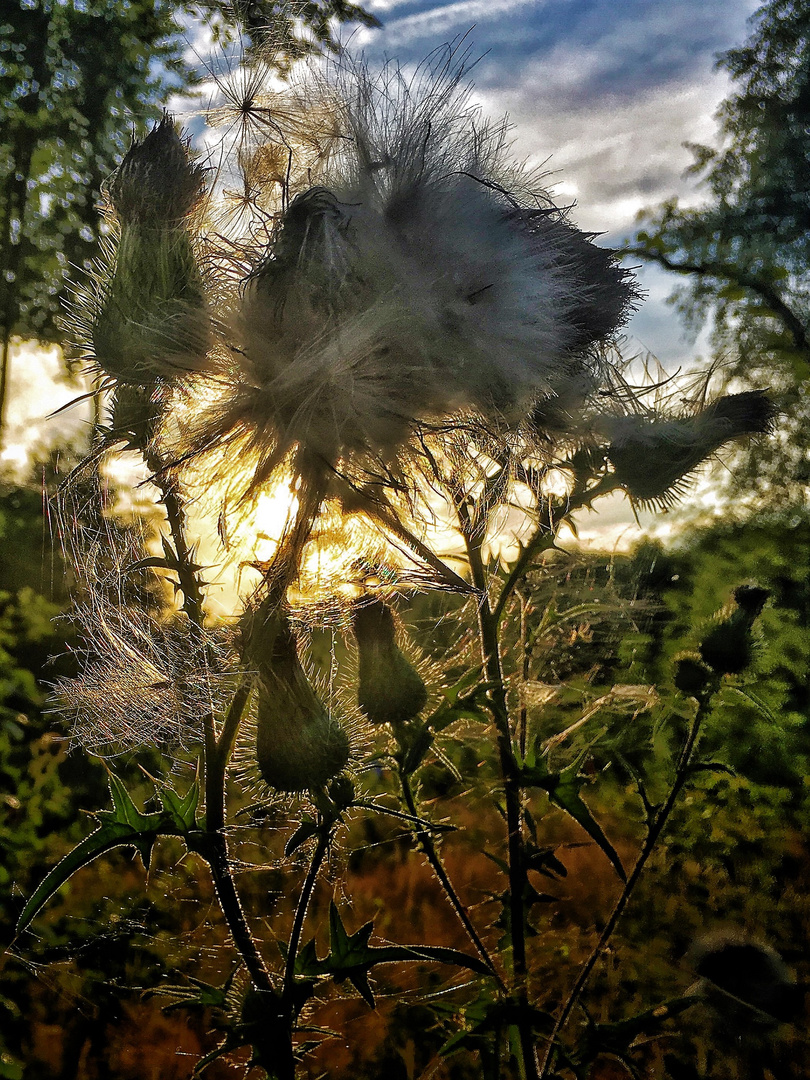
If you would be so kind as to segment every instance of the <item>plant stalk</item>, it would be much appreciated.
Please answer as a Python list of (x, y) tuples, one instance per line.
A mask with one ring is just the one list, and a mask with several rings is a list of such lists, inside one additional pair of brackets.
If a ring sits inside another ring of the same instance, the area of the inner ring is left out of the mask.
[[(228, 711), (219, 740), (216, 736), (213, 714), (209, 712), (203, 717), (206, 832), (195, 847), (210, 867), (217, 897), (234, 945), (240, 955), (255, 986), (260, 990), (274, 994), (269, 974), (248, 925), (232, 876), (225, 832), (225, 774), (239, 724), (247, 702), (250, 686), (244, 681), (237, 689)], [(202, 589), (192, 561), (185, 530), (185, 513), (176, 478), (167, 474), (162, 463), (153, 451), (143, 448), (144, 456), (164, 504), (177, 560), (178, 579), (183, 596), (183, 609), (202, 637), (204, 614)], [(208, 668), (208, 650), (202, 645)]]
[[(458, 501), (457, 510), (467, 551), (473, 585), (479, 594), (478, 615), (480, 646), (487, 680), (492, 686), (490, 696), (497, 737), (497, 742), (505, 802), (509, 875), (509, 921), (515, 998), (520, 1016), (528, 1018), (530, 1013), (528, 1001), (524, 897), (526, 893), (527, 875), (524, 843), (521, 824), (522, 793), (514, 756), (498, 637), (498, 622), (490, 605), (486, 573), (481, 553), (482, 540), (472, 536), (472, 521), (466, 502)], [(524, 1018), (517, 1023), (520, 1049), (521, 1080), (538, 1080), (538, 1065), (531, 1025)]]
[(494, 963), (471, 921), (466, 909), (457, 894), (437, 851), (429, 832), (418, 824), (419, 818), (410, 779), (401, 767), (398, 771), (404, 799), (409, 812), (414, 819), (414, 831), (420, 846), (471, 942), (484, 962), (489, 968), (501, 991), (506, 993), (506, 987), (500, 974), (495, 967)]
[(618, 898), (603, 930), (591, 953), (583, 965), (552, 1030), (538, 1080), (544, 1080), (550, 1068), (555, 1042), (560, 1031), (567, 1021), (583, 990), (596, 964), (604, 952), (651, 855), (666, 825), (677, 800), (689, 775), (689, 769), (703, 720), (708, 710), (712, 692), (708, 692), (698, 699), (698, 706), (679, 757), (673, 782), (667, 797), (649, 824), (647, 834), (636, 862)]
[(318, 838), (297, 903), (292, 929), (288, 945), (283, 988), (283, 1000), (287, 1009), (291, 1010), (295, 976), (295, 966), (305, 918), (320, 868), (328, 849), (331, 832), (331, 824), (323, 823), (317, 834)]

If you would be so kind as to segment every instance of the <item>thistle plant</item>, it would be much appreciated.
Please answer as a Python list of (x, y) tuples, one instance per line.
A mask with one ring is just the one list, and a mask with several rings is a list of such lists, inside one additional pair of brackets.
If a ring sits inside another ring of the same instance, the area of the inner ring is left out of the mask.
[[(640, 298), (631, 276), (539, 188), (540, 178), (509, 160), (506, 125), (486, 121), (472, 102), (463, 57), (443, 48), (409, 77), (393, 63), (378, 72), (346, 60), (285, 91), (265, 91), (252, 80), (244, 101), (229, 87), (211, 120), (227, 130), (222, 173), (202, 166), (169, 116), (129, 152), (108, 186), (109, 249), (74, 318), (79, 343), (110, 409), (89, 459), (65, 485), (63, 506), (75, 505), (94, 470), (120, 449), (140, 454), (163, 514), (158, 543), (126, 562), (108, 514), (103, 535), (115, 550), (107, 589), (88, 581), (81, 610), (87, 653), (79, 678), (58, 685), (55, 699), (90, 752), (132, 748), (140, 739), (174, 749), (149, 808), (138, 809), (111, 761), (112, 809), (98, 813), (98, 828), (44, 880), (20, 912), (21, 934), (67, 877), (114, 846), (133, 847), (148, 866), (154, 844), (173, 836), (208, 867), (238, 970), (224, 985), (175, 990), (176, 1000), (215, 1003), (224, 1037), (197, 1069), (248, 1046), (252, 1068), (278, 1080), (292, 1080), (327, 1033), (317, 1022), (319, 1002), (347, 981), (371, 1007), (378, 965), (434, 964), (446, 973), (456, 1025), (441, 1053), (474, 1052), (484, 1076), (585, 1076), (597, 1053), (571, 1019), (696, 762), (702, 720), (723, 679), (740, 670), (718, 660), (727, 629), (746, 642), (766, 596), (737, 589), (735, 609), (681, 663), (674, 679), (693, 710), (665, 794), (655, 803), (637, 778), (647, 833), (630, 871), (582, 795), (587, 754), (559, 755), (567, 730), (544, 741), (537, 719), (515, 693), (520, 670), (506, 644), (517, 619), (526, 638), (526, 579), (576, 513), (617, 489), (639, 504), (665, 505), (683, 492), (693, 471), (728, 441), (768, 431), (774, 414), (765, 393), (748, 392), (665, 411), (632, 387), (615, 354), (615, 336)], [(385, 815), (409, 831), (433, 871), (437, 905), (448, 904), (465, 946), (408, 941), (373, 944), (371, 924), (349, 934), (342, 889), (328, 869), (359, 819)], [(537, 872), (553, 877), (565, 868), (536, 830), (543, 806), (567, 817), (604, 856), (616, 879), (616, 906), (563, 1001), (545, 1002), (532, 964)], [(485, 912), (454, 882), (443, 855), (446, 825), (423, 800), (426, 770), (473, 730), (493, 747), (487, 802), (496, 809), (499, 831), (486, 842), (501, 883)], [(289, 489), (292, 503), (272, 558), (254, 561), (255, 582), (236, 618), (221, 624), (207, 610), (209, 568), (201, 566), (186, 493), (201, 477), (221, 494), (220, 521), (244, 515), (265, 489)], [(445, 656), (421, 657), (400, 616), (411, 599), (428, 594), (453, 600), (463, 640)], [(276, 919), (242, 903), (246, 827), (283, 878), (290, 910)], [(343, 551), (338, 585), (313, 570), (335, 521), (354, 524), (355, 549)], [(312, 638), (325, 629), (347, 658), (337, 680), (321, 678), (308, 658)], [(520, 518), (520, 553), (503, 572), (492, 554), (507, 515)], [(150, 611), (114, 583), (152, 576)], [(652, 1032), (689, 1004), (676, 1001), (643, 1021)], [(549, 633), (576, 613), (547, 611), (535, 633)], [(438, 545), (438, 523), (458, 541), (452, 558)], [(330, 893), (328, 945), (319, 923), (324, 891)], [(94, 565), (79, 541), (72, 541), (84, 567)], [(67, 535), (81, 515), (65, 513)]]

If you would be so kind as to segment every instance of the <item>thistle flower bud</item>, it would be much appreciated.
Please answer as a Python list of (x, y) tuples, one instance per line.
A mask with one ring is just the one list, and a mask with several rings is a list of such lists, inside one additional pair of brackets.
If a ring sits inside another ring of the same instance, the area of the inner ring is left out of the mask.
[(713, 672), (695, 655), (685, 653), (675, 658), (674, 682), (677, 689), (689, 696), (697, 698), (701, 697), (712, 682)]
[(129, 436), (134, 447), (145, 448), (150, 439), (153, 427), (159, 415), (159, 405), (151, 399), (150, 394), (141, 386), (120, 384), (116, 389), (112, 415), (112, 429), (116, 436)]
[(157, 378), (169, 378), (181, 371), (205, 369), (210, 341), (210, 326), (202, 280), (187, 220), (201, 198), (204, 170), (190, 161), (186, 147), (167, 115), (143, 142), (135, 143), (108, 184), (109, 196), (121, 227), (109, 281), (103, 285), (101, 301), (93, 319), (92, 339), (95, 358), (104, 371), (121, 382), (139, 385), (152, 385)]
[(617, 479), (635, 501), (667, 505), (683, 491), (685, 478), (726, 443), (742, 436), (770, 432), (775, 412), (774, 406), (764, 391), (755, 390), (739, 394), (724, 396), (691, 415), (673, 418), (638, 415), (602, 417), (601, 426), (611, 440), (607, 453)]
[(739, 674), (752, 662), (754, 650), (753, 624), (760, 614), (770, 594), (768, 590), (758, 586), (741, 586), (734, 590), (733, 602), (720, 612), (703, 636), (699, 646), (699, 652), (704, 662), (718, 675)]
[(349, 745), (347, 734), (320, 699), (309, 681), (299, 658), (295, 638), (286, 615), (275, 615), (263, 625), (250, 643), (249, 654), (258, 668), (257, 761), (262, 778), (273, 788), (290, 793), (321, 787), (340, 773), (348, 761)]
[(375, 599), (356, 605), (353, 614), (353, 627), (358, 647), (359, 667), (358, 704), (370, 721), (375, 724), (406, 722), (418, 715), (428, 699), (425, 684), (416, 670), (397, 645), (394, 618), (391, 611), (383, 601)]
[(165, 113), (162, 119), (144, 140), (133, 143), (108, 185), (108, 194), (121, 224), (137, 223), (146, 228), (158, 228), (181, 223), (197, 205), (202, 196), (205, 170), (190, 160), (186, 144), (179, 136), (169, 115)]

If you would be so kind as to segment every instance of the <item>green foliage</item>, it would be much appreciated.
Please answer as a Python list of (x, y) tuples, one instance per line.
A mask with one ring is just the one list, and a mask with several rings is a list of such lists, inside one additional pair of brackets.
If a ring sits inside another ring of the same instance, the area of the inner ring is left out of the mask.
[(622, 881), (626, 881), (626, 874), (621, 860), (580, 794), (585, 778), (580, 775), (580, 770), (589, 753), (586, 749), (573, 762), (558, 773), (551, 773), (544, 755), (537, 755), (534, 747), (524, 760), (521, 770), (521, 782), (527, 787), (538, 787), (546, 791), (551, 802), (573, 818), (599, 846), (606, 855)]
[(368, 944), (374, 927), (372, 922), (367, 923), (351, 935), (347, 933), (336, 905), (332, 901), (329, 912), (330, 945), (329, 953), (322, 959), (318, 959), (314, 938), (310, 940), (297, 955), (295, 969), (296, 975), (308, 979), (330, 976), (338, 983), (348, 980), (372, 1009), (375, 1005), (375, 999), (368, 980), (368, 974), (374, 965), (430, 960), (462, 967), (483, 976), (490, 976), (490, 969), (475, 958), (452, 949), (425, 945), (373, 947)]
[(0, 157), (0, 279), (5, 283), (0, 304), (0, 340), (16, 335), (60, 342), (62, 335), (58, 320), (65, 278), (96, 257), (100, 226), (97, 205), (103, 183), (121, 159), (133, 134), (143, 136), (150, 122), (158, 119), (171, 93), (194, 88), (200, 77), (196, 67), (188, 63), (185, 24), (194, 19), (211, 24), (216, 38), (225, 44), (246, 31), (249, 45), (261, 48), (264, 61), (284, 71), (292, 59), (313, 51), (336, 48), (334, 24), (351, 20), (377, 26), (377, 20), (346, 0), (314, 0), (305, 4), (217, 0), (207, 5), (166, 0), (67, 0), (8, 0), (0, 16), (0, 126), (4, 134)]

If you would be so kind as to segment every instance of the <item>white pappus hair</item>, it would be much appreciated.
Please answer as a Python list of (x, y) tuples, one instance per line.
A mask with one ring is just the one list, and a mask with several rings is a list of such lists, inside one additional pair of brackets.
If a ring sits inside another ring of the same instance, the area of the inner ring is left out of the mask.
[(518, 423), (538, 396), (550, 397), (589, 370), (588, 350), (622, 325), (637, 294), (628, 275), (542, 195), (520, 194), (532, 177), (508, 160), (505, 123), (484, 123), (463, 82), (466, 72), (449, 47), (430, 57), (410, 80), (392, 63), (375, 76), (363, 63), (341, 65), (307, 91), (319, 114), (332, 116), (332, 134), (320, 137), (320, 154), (307, 172), (308, 184), (288, 203), (266, 248), (257, 252), (231, 319), (235, 361), (233, 392), (222, 398), (220, 430), (249, 432), (257, 449), (274, 440), (276, 460), (297, 443), (334, 462), (360, 453), (391, 458), (416, 427), (473, 411), (509, 425)]

